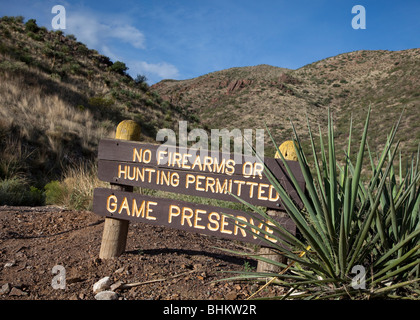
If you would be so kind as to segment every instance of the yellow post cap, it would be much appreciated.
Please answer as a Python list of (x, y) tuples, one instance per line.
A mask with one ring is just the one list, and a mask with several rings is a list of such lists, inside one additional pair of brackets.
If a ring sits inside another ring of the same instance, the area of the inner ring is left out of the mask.
[[(294, 145), (294, 142), (291, 140), (289, 140), (284, 142), (280, 145), (279, 150), (283, 156), (286, 160), (298, 161), (298, 159)], [(275, 158), (280, 158), (280, 154), (276, 150)]]
[(115, 138), (117, 139), (128, 140), (139, 141), (140, 139), (141, 129), (140, 127), (135, 121), (131, 120), (125, 120), (121, 122), (120, 122), (118, 126), (117, 126)]

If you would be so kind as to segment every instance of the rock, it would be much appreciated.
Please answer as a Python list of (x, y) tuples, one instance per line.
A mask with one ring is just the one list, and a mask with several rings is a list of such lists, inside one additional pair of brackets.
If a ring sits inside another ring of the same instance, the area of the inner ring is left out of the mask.
[(221, 293), (217, 292), (214, 294), (214, 295), (213, 299), (217, 300), (221, 300), (223, 297)]
[(10, 292), (9, 295), (10, 296), (21, 296), (28, 295), (28, 293), (21, 290), (15, 287), (13, 287)]
[(8, 283), (7, 283), (3, 285), (0, 290), (0, 294), (8, 294), (10, 292), (11, 288), (10, 284)]
[(301, 81), (287, 74), (284, 73), (279, 77), (278, 82), (288, 84), (294, 84), (292, 85), (300, 84), (301, 82)]
[(252, 292), (256, 292), (259, 288), (259, 285), (258, 284), (254, 284), (250, 287), (250, 291)]
[(10, 261), (12, 262), (8, 262), (4, 265), (4, 269), (5, 268), (13, 267), (16, 263), (16, 261)]
[(95, 295), (95, 299), (98, 300), (118, 300), (118, 294), (112, 291), (101, 291)]
[(77, 276), (70, 278), (66, 280), (67, 284), (70, 284), (79, 282), (83, 282), (85, 279), (81, 277)]
[(202, 268), (203, 266), (203, 264), (194, 264), (193, 266), (194, 270), (198, 270)]
[(123, 272), (124, 271), (124, 267), (122, 267), (118, 269), (113, 273), (117, 273), (118, 274)]
[(228, 300), (235, 300), (237, 297), (237, 293), (233, 291), (230, 292), (225, 295), (225, 299)]
[(117, 282), (111, 285), (110, 289), (113, 291), (120, 289), (123, 285), (124, 283), (121, 281), (117, 281)]
[(252, 84), (252, 80), (248, 79), (238, 79), (240, 80), (235, 80), (230, 82), (228, 86), (227, 91), (228, 94), (242, 89), (251, 84)]
[(107, 290), (109, 289), (111, 284), (110, 277), (105, 277), (97, 281), (93, 286), (93, 292), (96, 293)]

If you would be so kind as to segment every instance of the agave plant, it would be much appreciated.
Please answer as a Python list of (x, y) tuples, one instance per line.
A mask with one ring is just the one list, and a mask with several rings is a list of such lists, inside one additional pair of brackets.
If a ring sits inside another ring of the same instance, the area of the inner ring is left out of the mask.
[[(301, 188), (282, 154), (281, 159), (303, 203), (303, 210), (296, 206), (280, 183), (266, 166), (265, 174), (279, 194), (287, 213), (296, 224), (300, 237), (289, 233), (272, 217), (259, 208), (240, 200), (261, 217), (261, 222), (269, 221), (273, 234), (268, 234), (264, 225), (260, 228), (253, 227), (255, 236), (267, 242), (266, 235), (277, 240), (277, 244), (269, 243), (280, 253), (289, 259), (289, 265), (274, 261), (265, 256), (251, 255), (255, 258), (284, 268), (280, 274), (263, 272), (257, 273), (244, 272), (228, 279), (251, 279), (272, 278), (271, 282), (290, 288), (287, 293), (279, 298), (321, 298), (325, 299), (391, 297), (419, 297), (418, 283), (419, 279), (420, 249), (420, 173), (419, 166), (420, 144), (417, 154), (403, 172), (401, 154), (397, 157), (399, 142), (394, 142), (400, 119), (390, 133), (379, 157), (375, 158), (372, 154), (367, 143), (370, 113), (369, 109), (355, 160), (351, 160), (352, 121), (350, 125), (348, 146), (341, 164), (337, 160), (334, 139), (333, 118), (328, 112), (327, 146), (319, 129), (319, 151), (317, 149), (310, 125), (308, 120), (308, 129), (312, 152), (313, 164), (311, 165), (303, 150), (301, 142), (293, 125), (295, 150), (306, 184), (306, 191)], [(236, 252), (237, 254), (250, 255), (249, 253)], [(277, 151), (277, 146), (271, 136)]]

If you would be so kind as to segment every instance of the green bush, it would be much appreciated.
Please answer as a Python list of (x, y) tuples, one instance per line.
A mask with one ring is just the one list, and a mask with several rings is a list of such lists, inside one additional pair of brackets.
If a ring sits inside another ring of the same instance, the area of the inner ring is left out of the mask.
[(18, 176), (10, 178), (0, 180), (0, 205), (25, 206), (37, 206), (45, 204), (45, 196), (43, 192), (35, 187), (28, 185), (25, 179)]
[(68, 191), (65, 185), (56, 180), (54, 180), (45, 185), (44, 190), (45, 188), (45, 203), (50, 205), (51, 204), (55, 204), (59, 205), (64, 203), (65, 201), (66, 195)]
[(125, 63), (120, 61), (116, 61), (115, 64), (114, 62), (110, 68), (111, 71), (118, 73), (122, 75), (125, 75), (125, 73), (128, 69), (128, 68), (125, 64)]
[(37, 26), (36, 21), (35, 19), (29, 19), (25, 24), (25, 30), (29, 32), (37, 33), (39, 31), (39, 27)]
[(81, 66), (77, 63), (72, 63), (70, 66), (70, 72), (73, 74), (80, 74), (81, 68)]
[(69, 34), (68, 36), (67, 34), (67, 39), (71, 40), (72, 41), (77, 41), (77, 39), (75, 35), (71, 34)]
[(146, 99), (145, 102), (146, 106), (153, 106), (154, 104), (153, 100), (151, 99)]
[(108, 107), (113, 105), (114, 104), (114, 100), (99, 96), (97, 96), (89, 98), (88, 102), (90, 106), (95, 107)]
[(23, 54), (19, 56), (20, 61), (21, 61), (27, 64), (27, 65), (31, 65), (33, 61), (33, 57), (29, 54)]
[(145, 75), (137, 74), (137, 75), (135, 79), (136, 80), (134, 80), (137, 85), (141, 84), (145, 82), (147, 82), (148, 79), (147, 78)]

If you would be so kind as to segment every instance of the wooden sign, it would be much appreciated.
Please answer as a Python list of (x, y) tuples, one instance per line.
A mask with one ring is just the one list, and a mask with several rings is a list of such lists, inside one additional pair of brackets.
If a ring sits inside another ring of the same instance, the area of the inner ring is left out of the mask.
[[(172, 228), (268, 246), (260, 236), (271, 242), (273, 247), (279, 241), (274, 238), (273, 222), (264, 220), (256, 213), (248, 212), (170, 199), (159, 198), (133, 193), (130, 186), (134, 186), (229, 201), (238, 201), (232, 194), (254, 205), (280, 210), (284, 209), (278, 194), (265, 175), (264, 170), (270, 170), (284, 188), (296, 205), (301, 207), (302, 203), (280, 159), (265, 158), (263, 163), (255, 157), (196, 149), (171, 146), (150, 144), (118, 139), (105, 139), (100, 141), (98, 153), (98, 178), (114, 185), (112, 189), (99, 188), (94, 190), (93, 210), (97, 215), (105, 216), (110, 228), (104, 228), (100, 257), (105, 258), (115, 257), (123, 252), (128, 228), (128, 221), (132, 220), (149, 224), (166, 226)], [(275, 215), (273, 218), (292, 234), (296, 234), (296, 226), (288, 216)], [(294, 161), (287, 161), (301, 188), (305, 188), (304, 180), (298, 163)], [(264, 233), (257, 229), (263, 229)]]
[[(277, 209), (283, 209), (279, 195), (264, 174), (264, 165), (255, 157), (199, 150), (190, 148), (170, 147), (136, 142), (111, 139), (104, 139), (99, 143), (98, 160), (98, 176), (100, 180), (122, 185), (136, 186), (178, 193), (231, 201), (239, 201), (230, 194), (231, 193), (254, 205)], [(264, 163), (275, 176), (298, 206), (302, 205), (301, 201), (292, 185), (292, 184), (280, 159), (265, 158)], [(290, 160), (288, 164), (303, 189), (304, 187), (304, 180), (298, 163)]]
[[(242, 241), (251, 243), (268, 245), (254, 234), (259, 234), (275, 244), (278, 241), (268, 235), (274, 232), (270, 229), (271, 221), (261, 221), (261, 217), (257, 213), (246, 212), (230, 209), (169, 199), (158, 198), (134, 193), (101, 188), (94, 189), (94, 202), (93, 209), (95, 213), (102, 216), (125, 220), (130, 220), (155, 225), (160, 225), (182, 230)], [(286, 217), (274, 217), (287, 230), (294, 235), (296, 231), (296, 226), (290, 218)], [(240, 221), (247, 222), (256, 227), (264, 230), (269, 234), (264, 234)], [(239, 220), (230, 219), (229, 216), (234, 217)]]

